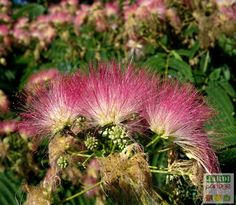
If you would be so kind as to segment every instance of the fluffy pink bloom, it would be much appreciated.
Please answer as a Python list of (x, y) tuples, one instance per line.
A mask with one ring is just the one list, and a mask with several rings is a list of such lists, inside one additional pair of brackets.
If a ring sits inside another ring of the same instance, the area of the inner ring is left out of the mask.
[(14, 28), (12, 32), (12, 34), (15, 39), (16, 40), (20, 43), (28, 44), (30, 40), (30, 34), (26, 29), (22, 29)]
[(61, 5), (53, 5), (49, 7), (49, 14), (53, 14), (59, 12), (63, 11), (61, 10), (63, 9), (59, 6)]
[(163, 0), (138, 0), (138, 5), (141, 7), (146, 7), (149, 12), (153, 14), (157, 14), (159, 18), (163, 19), (165, 14), (166, 8), (165, 1)]
[(183, 148), (189, 158), (193, 158), (201, 163), (207, 172), (217, 172), (219, 171), (217, 159), (213, 151), (210, 146), (208, 139), (203, 129), (204, 124), (212, 116), (212, 110), (205, 104), (204, 100), (191, 85), (181, 85), (176, 82), (171, 83), (171, 82), (166, 81), (159, 84), (156, 97), (150, 98), (148, 103), (145, 106), (145, 117), (149, 124), (151, 130), (155, 133), (163, 137), (172, 140), (181, 147)]
[(232, 20), (236, 20), (236, 3), (234, 3), (234, 4), (228, 7), (226, 6), (222, 6), (220, 9), (220, 11), (221, 15), (225, 16), (227, 19)]
[(50, 17), (51, 19), (50, 15), (42, 15), (38, 16), (36, 21), (37, 21), (38, 24), (46, 24), (50, 22)]
[(74, 18), (74, 23), (75, 27), (80, 27), (82, 25), (89, 14), (89, 11), (90, 7), (84, 4), (81, 5), (79, 11), (78, 9)]
[(0, 23), (0, 36), (4, 36), (9, 34), (9, 31), (8, 26), (5, 25), (1, 25)]
[(135, 16), (136, 12), (137, 8), (138, 10), (138, 5), (136, 4), (131, 4), (133, 5), (128, 5), (124, 7), (124, 19), (127, 20), (131, 17), (134, 16)]
[(28, 80), (26, 86), (25, 86), (27, 91), (31, 91), (38, 87), (39, 86), (43, 85), (47, 82), (48, 82), (56, 77), (60, 74), (58, 70), (54, 68), (53, 68), (46, 70), (42, 70), (38, 72), (31, 75)]
[(72, 17), (69, 13), (65, 12), (61, 12), (63, 11), (55, 13), (49, 15), (49, 20), (55, 24), (59, 24), (68, 23), (72, 22)]
[(0, 22), (8, 23), (11, 22), (11, 17), (9, 15), (2, 13), (0, 13)]
[(22, 120), (20, 126), (27, 130), (28, 128), (28, 132), (37, 137), (41, 137), (49, 135), (53, 135), (63, 130), (67, 126), (71, 126), (75, 121), (77, 117), (78, 113), (77, 97), (76, 92), (77, 94), (78, 85), (72, 85), (73, 81), (71, 77), (67, 76), (58, 76), (53, 83), (49, 84), (48, 88), (41, 90), (34, 95), (29, 103), (25, 107), (25, 112), (21, 114)]
[(19, 18), (14, 26), (14, 28), (20, 29), (23, 28), (28, 28), (29, 26), (29, 19), (25, 17), (20, 17), (22, 18)]
[(9, 109), (9, 102), (7, 97), (3, 91), (1, 89), (0, 92), (0, 113), (4, 113), (8, 111)]
[(31, 23), (30, 29), (31, 33), (30, 33), (32, 38), (33, 37), (39, 40), (42, 44), (49, 43), (51, 42), (56, 35), (56, 30), (51, 24), (47, 23), (43, 23), (39, 24), (36, 20), (35, 22)]
[(17, 127), (18, 123), (16, 120), (4, 120), (6, 121), (1, 121), (0, 124), (0, 135), (8, 134), (13, 132), (17, 131)]
[(10, 6), (11, 5), (11, 1), (7, 0), (0, 0), (0, 5), (3, 6)]
[(170, 22), (170, 23), (174, 28), (179, 29), (181, 28), (181, 20), (179, 16), (178, 15), (176, 10), (172, 8), (170, 8), (166, 10), (166, 15)]
[(110, 64), (101, 64), (98, 66), (98, 70), (92, 69), (90, 73), (85, 80), (83, 87), (83, 92), (80, 100), (80, 104), (81, 114), (90, 122), (92, 126), (104, 126), (109, 124), (120, 125), (126, 121), (130, 121), (129, 126), (133, 128), (139, 126), (138, 116), (135, 120), (130, 120), (139, 113), (143, 102), (144, 104), (146, 96), (150, 92), (150, 88), (152, 85), (152, 80), (148, 78), (151, 77), (143, 70), (138, 71), (131, 67), (126, 68), (122, 71), (120, 65), (113, 63)]
[(219, 10), (220, 19), (221, 18), (225, 20), (236, 20), (236, 1), (234, 0), (215, 0), (215, 2)]
[(110, 16), (117, 15), (119, 10), (119, 6), (117, 2), (107, 2), (105, 5), (105, 11), (107, 16)]

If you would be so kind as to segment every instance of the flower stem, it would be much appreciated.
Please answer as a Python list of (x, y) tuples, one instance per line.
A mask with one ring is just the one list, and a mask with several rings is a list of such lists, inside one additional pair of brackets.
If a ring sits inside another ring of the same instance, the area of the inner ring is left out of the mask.
[(159, 135), (157, 135), (151, 142), (146, 145), (146, 147), (148, 147), (152, 145), (160, 139), (162, 137)]
[(186, 175), (190, 175), (188, 173), (184, 173), (172, 172), (164, 170), (152, 169), (150, 169), (150, 172), (155, 173), (166, 174), (173, 175), (177, 175), (181, 176)]
[(156, 151), (159, 153), (164, 152), (171, 150), (171, 148), (166, 148), (164, 149)]
[(159, 168), (155, 166), (149, 166), (150, 169), (155, 169), (159, 170)]
[(85, 165), (94, 155), (94, 153), (90, 155), (91, 156), (86, 158), (88, 159), (85, 159), (85, 160), (82, 164), (84, 167)]
[(65, 199), (60, 203), (63, 203), (69, 201), (85, 193), (95, 188), (100, 185), (101, 185), (102, 181), (101, 181), (97, 183), (92, 186), (91, 186), (86, 189), (84, 189), (84, 190), (69, 197)]
[(74, 152), (68, 151), (69, 154), (77, 156), (90, 158), (92, 155), (84, 154), (78, 152)]

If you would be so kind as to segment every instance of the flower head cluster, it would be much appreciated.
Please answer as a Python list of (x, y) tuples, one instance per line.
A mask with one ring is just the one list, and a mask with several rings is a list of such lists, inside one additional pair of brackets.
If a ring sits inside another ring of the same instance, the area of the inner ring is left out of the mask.
[(26, 127), (38, 136), (44, 136), (50, 134), (55, 134), (64, 130), (69, 129), (75, 135), (82, 131), (85, 135), (84, 140), (84, 144), (89, 150), (93, 150), (100, 146), (100, 140), (109, 142), (122, 150), (132, 142), (132, 135), (136, 132), (143, 134), (145, 130), (149, 129), (161, 138), (173, 143), (182, 148), (182, 150), (188, 158), (196, 160), (208, 172), (219, 172), (217, 159), (211, 147), (207, 136), (204, 130), (204, 125), (211, 116), (213, 111), (206, 105), (203, 97), (189, 84), (181, 84), (175, 81), (166, 80), (162, 81), (157, 77), (150, 75), (147, 71), (135, 69), (131, 65), (123, 69), (120, 65), (113, 63), (107, 64), (101, 63), (96, 70), (92, 67), (88, 75), (77, 74), (72, 76), (59, 76), (46, 87), (33, 94), (32, 99), (26, 106), (26, 112), (22, 114), (23, 120), (21, 126)]

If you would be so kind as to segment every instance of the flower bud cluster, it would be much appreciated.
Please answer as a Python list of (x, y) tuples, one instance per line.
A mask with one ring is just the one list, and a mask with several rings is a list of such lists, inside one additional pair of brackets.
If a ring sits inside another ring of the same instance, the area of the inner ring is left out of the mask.
[(126, 129), (125, 131), (125, 128), (118, 126), (114, 126), (116, 125), (109, 127), (105, 129), (102, 133), (102, 136), (105, 137), (109, 138), (111, 140), (113, 144), (118, 146), (121, 150), (127, 146), (128, 144), (129, 139), (129, 135), (128, 134)]
[(91, 136), (89, 133), (85, 140), (85, 142), (84, 142), (86, 147), (90, 150), (95, 150), (98, 146), (98, 140), (95, 136)]

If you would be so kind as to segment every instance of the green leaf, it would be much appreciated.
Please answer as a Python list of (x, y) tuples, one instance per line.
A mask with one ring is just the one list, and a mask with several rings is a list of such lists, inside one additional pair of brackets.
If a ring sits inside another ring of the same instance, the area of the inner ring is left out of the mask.
[(234, 126), (235, 125), (235, 121), (233, 115), (234, 111), (234, 107), (232, 103), (230, 98), (225, 91), (218, 83), (214, 82), (210, 82), (208, 86), (207, 85), (206, 90), (210, 104), (212, 104), (215, 109), (217, 113), (217, 115), (214, 122), (216, 124), (213, 126), (218, 127), (233, 125)]
[(190, 51), (185, 49), (179, 49), (175, 51), (181, 56), (184, 56), (189, 57), (190, 55)]
[(210, 73), (209, 78), (210, 80), (215, 81), (219, 79), (220, 77), (220, 76), (222, 69), (220, 68), (216, 69), (215, 69)]
[(179, 71), (186, 81), (194, 82), (192, 81), (194, 81), (191, 68), (186, 62), (172, 57), (172, 58), (169, 59), (169, 67), (170, 67)]
[(182, 58), (181, 57), (176, 51), (172, 50), (171, 53), (175, 58), (176, 59), (182, 61)]
[(199, 31), (199, 27), (198, 29), (197, 25), (193, 24), (190, 24), (186, 30), (184, 32), (184, 36), (191, 36)]
[(198, 41), (197, 40), (191, 48), (190, 51), (190, 56), (188, 57), (193, 58), (199, 49), (200, 47), (200, 45)]
[(219, 156), (219, 161), (222, 163), (227, 163), (231, 162), (235, 163), (236, 157), (236, 147), (232, 148), (231, 148), (221, 151), (223, 152), (220, 152), (218, 156)]
[(166, 54), (162, 53), (160, 53), (156, 54), (156, 55), (149, 58), (147, 60), (144, 64), (146, 66), (154, 70), (160, 71), (164, 69), (165, 68), (166, 60)]
[(17, 19), (24, 16), (28, 16), (31, 20), (36, 18), (37, 16), (41, 15), (45, 12), (45, 8), (41, 5), (36, 3), (29, 3), (25, 5), (16, 12), (13, 16), (14, 19)]
[(21, 193), (19, 191), (20, 184), (19, 180), (16, 179), (11, 173), (7, 172), (2, 172), (4, 173), (0, 173), (0, 194), (1, 192), (0, 200), (0, 204), (3, 205), (7, 205), (12, 204), (10, 205), (15, 205), (20, 204), (16, 201), (20, 200), (21, 196), (20, 198)]
[(200, 64), (200, 69), (204, 74), (207, 70), (209, 62), (210, 64), (211, 59), (209, 53), (209, 51), (208, 51), (201, 57)]
[(222, 127), (219, 131), (217, 130), (219, 137), (217, 140), (216, 145), (216, 150), (219, 151), (229, 149), (235, 147), (236, 149), (236, 126), (229, 126), (227, 127)]
[(226, 80), (230, 80), (230, 71), (228, 67), (226, 67), (223, 71), (224, 76)]
[(189, 49), (188, 50), (186, 49), (180, 49), (175, 51), (181, 56), (186, 56), (190, 58), (193, 58), (198, 50), (199, 50), (200, 46), (199, 42), (197, 41), (196, 41), (193, 46)]
[(221, 81), (219, 82), (221, 86), (227, 93), (229, 95), (232, 97), (236, 97), (236, 93), (234, 89), (231, 84), (227, 81)]

